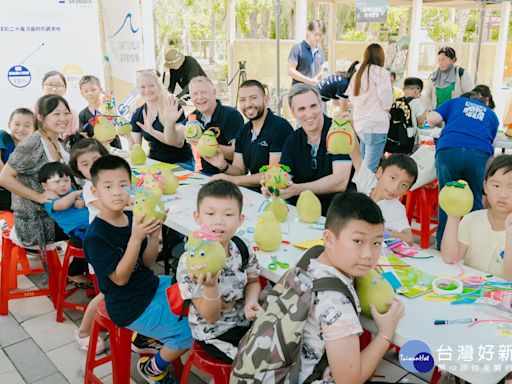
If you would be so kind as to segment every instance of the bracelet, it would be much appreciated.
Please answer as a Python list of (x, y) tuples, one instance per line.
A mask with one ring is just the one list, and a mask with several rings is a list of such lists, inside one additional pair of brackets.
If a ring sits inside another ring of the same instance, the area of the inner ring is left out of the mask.
[(228, 162), (225, 167), (221, 170), (220, 169), (220, 173), (224, 173), (229, 169), (230, 165)]
[(220, 293), (214, 298), (207, 297), (203, 292), (203, 298), (208, 301), (216, 301), (220, 299), (221, 298), (221, 294)]
[(391, 339), (387, 336), (380, 334), (377, 335), (377, 336), (382, 338), (386, 340), (391, 345), (393, 344)]

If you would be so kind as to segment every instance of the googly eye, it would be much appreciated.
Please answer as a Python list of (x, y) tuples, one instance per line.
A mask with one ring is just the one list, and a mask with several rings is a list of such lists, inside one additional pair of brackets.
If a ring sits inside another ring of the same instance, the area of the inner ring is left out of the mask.
[(206, 254), (206, 252), (204, 251), (200, 251), (199, 255), (202, 257), (204, 257)]
[(375, 278), (374, 277), (371, 281), (371, 284), (376, 285), (378, 282), (379, 281)]
[(190, 257), (194, 257), (195, 255), (196, 254), (192, 251), (190, 251), (189, 254)]

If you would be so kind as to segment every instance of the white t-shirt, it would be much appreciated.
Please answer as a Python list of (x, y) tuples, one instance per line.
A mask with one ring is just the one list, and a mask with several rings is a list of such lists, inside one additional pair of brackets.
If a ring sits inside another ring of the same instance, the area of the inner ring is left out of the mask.
[(97, 200), (98, 200), (98, 198), (94, 196), (91, 189), (92, 185), (91, 181), (87, 180), (86, 180), (85, 184), (84, 184), (82, 192), (84, 200), (86, 206), (89, 211), (89, 222), (90, 224), (99, 213), (99, 210), (92, 203)]
[[(385, 222), (385, 229), (400, 232), (411, 227), (410, 226), (407, 217), (405, 207), (396, 199), (392, 199), (388, 200), (380, 200), (377, 204), (381, 209)], [(366, 164), (362, 161), (360, 168), (353, 176), (352, 181), (357, 185), (357, 191), (369, 195), (376, 186), (378, 181), (374, 173), (370, 171)]]
[(415, 143), (416, 147), (419, 143), (419, 135), (417, 134), (418, 128), (417, 118), (423, 116), (426, 110), (424, 106), (419, 99), (413, 99), (409, 102), (409, 106), (411, 111), (411, 119), (413, 126), (407, 129), (408, 131), (408, 137), (416, 137)]

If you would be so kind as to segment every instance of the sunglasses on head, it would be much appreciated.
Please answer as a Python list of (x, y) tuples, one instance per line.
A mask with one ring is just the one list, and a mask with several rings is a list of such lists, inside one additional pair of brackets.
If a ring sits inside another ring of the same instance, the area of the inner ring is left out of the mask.
[(449, 47), (443, 47), (439, 50), (438, 54), (442, 54), (440, 53), (446, 54), (444, 55), (450, 58), (453, 59), (457, 56), (456, 55), (455, 51), (453, 48)]

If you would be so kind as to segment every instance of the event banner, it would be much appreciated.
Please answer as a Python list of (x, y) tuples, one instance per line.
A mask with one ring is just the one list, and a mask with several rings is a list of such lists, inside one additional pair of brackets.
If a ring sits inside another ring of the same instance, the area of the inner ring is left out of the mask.
[(2, 93), (2, 102), (0, 106), (0, 129), (6, 129), (9, 115), (15, 109), (19, 107), (33, 108), (37, 100), (42, 94), (42, 77), (47, 71), (56, 70), (62, 72), (66, 77), (68, 86), (65, 97), (73, 108), (80, 110), (86, 106), (85, 100), (81, 97), (78, 84), (80, 77), (85, 74), (98, 76), (103, 84), (103, 70), (99, 24), (98, 5), (97, 0), (19, 0), (4, 4), (0, 13), (0, 45), (4, 53), (0, 58), (0, 89)]
[(356, 0), (356, 22), (385, 22), (387, 19), (388, 0)]

